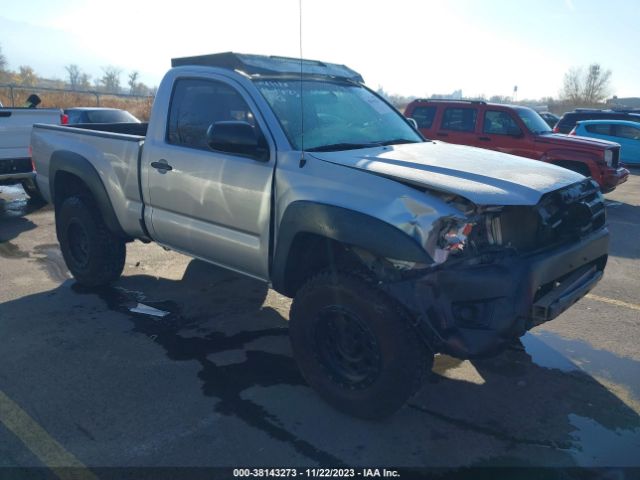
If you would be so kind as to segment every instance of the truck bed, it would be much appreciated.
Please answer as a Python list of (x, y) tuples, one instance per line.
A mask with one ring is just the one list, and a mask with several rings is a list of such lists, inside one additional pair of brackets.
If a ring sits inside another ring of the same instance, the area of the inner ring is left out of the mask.
[(83, 124), (74, 124), (70, 126), (73, 128), (78, 128), (95, 131), (104, 132), (116, 133), (140, 136), (144, 137), (146, 135), (148, 127), (148, 123), (105, 123), (103, 124), (89, 123)]
[(109, 186), (105, 190), (108, 195), (122, 229), (133, 238), (144, 236), (140, 222), (142, 211), (142, 191), (140, 183), (140, 166), (139, 161), (141, 149), (144, 143), (147, 124), (129, 123), (123, 124), (77, 124), (72, 126), (34, 125), (31, 141), (33, 161), (37, 172), (36, 180), (43, 196), (48, 202), (53, 202), (57, 158), (76, 156), (85, 158), (99, 175), (102, 183)]

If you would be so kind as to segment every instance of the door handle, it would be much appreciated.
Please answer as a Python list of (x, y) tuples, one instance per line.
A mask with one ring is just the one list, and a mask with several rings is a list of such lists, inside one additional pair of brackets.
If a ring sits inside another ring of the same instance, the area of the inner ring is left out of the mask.
[(478, 140), (485, 141), (491, 141), (491, 138), (490, 137), (486, 137), (482, 136), (484, 137), (478, 137)]
[(441, 132), (437, 132), (437, 136), (446, 137), (448, 136), (448, 133)]
[(166, 160), (162, 159), (162, 160), (155, 162), (151, 162), (150, 166), (156, 169), (161, 173), (163, 174), (169, 171), (173, 170), (173, 168)]

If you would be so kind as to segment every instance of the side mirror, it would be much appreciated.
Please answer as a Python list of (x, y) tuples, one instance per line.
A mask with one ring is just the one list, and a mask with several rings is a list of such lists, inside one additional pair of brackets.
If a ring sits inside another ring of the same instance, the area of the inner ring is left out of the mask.
[(240, 121), (221, 121), (210, 125), (207, 131), (207, 143), (212, 150), (241, 155), (246, 156), (260, 160), (268, 160), (268, 150), (263, 146), (264, 142), (261, 142), (255, 128), (246, 122)]

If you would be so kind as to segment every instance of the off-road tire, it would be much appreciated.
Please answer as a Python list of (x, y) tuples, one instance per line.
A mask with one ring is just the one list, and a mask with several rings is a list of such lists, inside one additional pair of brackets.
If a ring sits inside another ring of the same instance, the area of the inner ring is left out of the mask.
[(405, 311), (398, 303), (376, 287), (374, 283), (356, 275), (337, 272), (323, 272), (307, 281), (298, 292), (292, 304), (290, 315), (290, 337), (295, 358), (302, 374), (311, 387), (332, 406), (353, 416), (370, 419), (383, 418), (393, 414), (419, 389), (426, 372), (431, 370), (433, 355), (418, 337)]
[(105, 224), (99, 210), (92, 199), (86, 196), (73, 196), (64, 200), (56, 212), (56, 225), (58, 237), (65, 262), (68, 268), (78, 282), (84, 286), (94, 287), (106, 285), (118, 279), (123, 270), (126, 256), (126, 248), (125, 241), (112, 233)]
[(21, 180), (21, 184), (25, 192), (29, 197), (32, 201), (40, 203), (44, 203), (44, 198), (43, 198), (37, 185), (34, 180), (30, 179)]

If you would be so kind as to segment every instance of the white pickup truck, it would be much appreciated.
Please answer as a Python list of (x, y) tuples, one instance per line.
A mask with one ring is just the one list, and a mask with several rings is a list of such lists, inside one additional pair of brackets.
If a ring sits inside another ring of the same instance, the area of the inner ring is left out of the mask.
[(78, 282), (95, 288), (117, 280), (124, 268), (127, 241), (150, 241), (261, 280), (293, 300), (290, 316), (290, 336), (296, 361), (309, 384), (328, 402), (349, 414), (370, 418), (392, 414), (417, 390), (437, 351), (465, 359), (495, 353), (536, 325), (551, 320), (585, 295), (601, 279), (608, 255), (608, 236), (603, 198), (596, 183), (575, 172), (549, 164), (492, 151), (425, 140), (405, 117), (363, 84), (361, 76), (345, 66), (305, 60), (227, 53), (177, 59), (158, 89), (149, 124), (88, 125), (83, 128), (35, 125), (32, 136), (33, 157), (38, 171), (37, 181), (44, 197), (55, 205), (57, 235), (66, 264)]
[(0, 108), (0, 185), (22, 184), (23, 188), (30, 197), (37, 199), (41, 198), (34, 180), (35, 173), (33, 169), (29, 149), (32, 127), (35, 123), (50, 124), (58, 124), (62, 122), (63, 115), (61, 109), (11, 108)]

